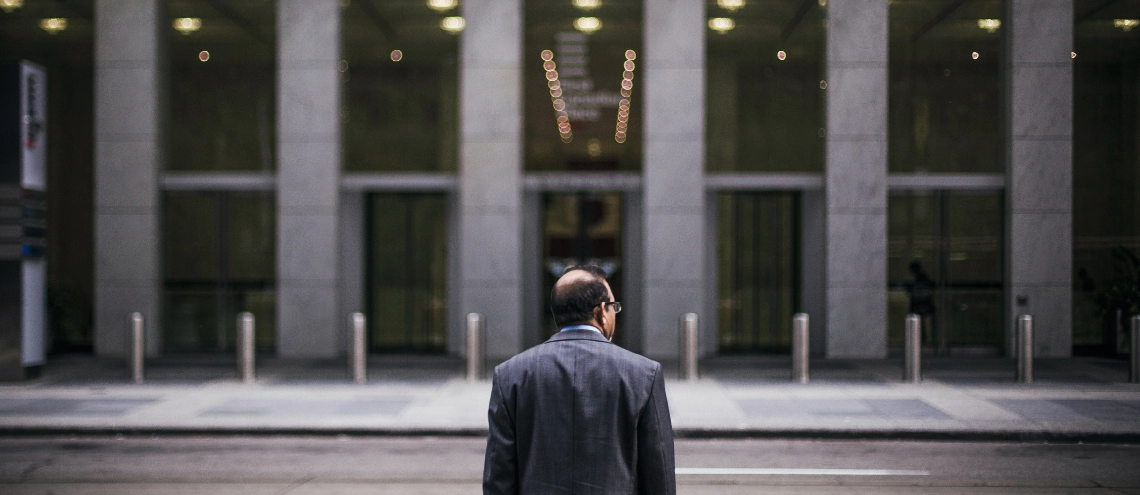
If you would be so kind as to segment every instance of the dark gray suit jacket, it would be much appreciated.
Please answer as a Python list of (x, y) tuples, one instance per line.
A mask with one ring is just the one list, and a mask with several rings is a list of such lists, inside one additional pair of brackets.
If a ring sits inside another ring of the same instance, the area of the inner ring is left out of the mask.
[(600, 333), (590, 330), (570, 330), (556, 334), (546, 342), (517, 355), (495, 369), (489, 408), (489, 435), (485, 461), (483, 482), (484, 494), (675, 494), (674, 438), (660, 364), (608, 342)]

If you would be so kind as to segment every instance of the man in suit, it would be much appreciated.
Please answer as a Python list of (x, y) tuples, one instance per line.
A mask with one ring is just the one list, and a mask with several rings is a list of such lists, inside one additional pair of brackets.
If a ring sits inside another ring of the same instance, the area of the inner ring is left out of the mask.
[(673, 436), (661, 364), (611, 344), (620, 303), (616, 302), (602, 271), (593, 265), (568, 268), (551, 293), (551, 307), (561, 331), (545, 342), (510, 359), (495, 369), (489, 408), (489, 435), (485, 460), (483, 484), (485, 494), (672, 494), (676, 492)]

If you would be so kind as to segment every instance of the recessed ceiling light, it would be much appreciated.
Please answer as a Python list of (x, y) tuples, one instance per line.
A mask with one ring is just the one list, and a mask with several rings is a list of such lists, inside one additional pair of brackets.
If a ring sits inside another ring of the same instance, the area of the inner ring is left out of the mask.
[(49, 33), (53, 35), (66, 29), (68, 24), (67, 19), (63, 18), (44, 18), (39, 22), (40, 27)]
[(455, 16), (447, 17), (441, 20), (440, 27), (445, 31), (452, 34), (459, 34), (465, 27), (465, 21), (463, 17)]
[(200, 29), (202, 25), (200, 18), (188, 17), (178, 18), (173, 21), (173, 27), (184, 35), (188, 35)]
[(991, 33), (992, 33), (999, 29), (1001, 25), (1001, 21), (998, 19), (986, 18), (988, 19), (978, 19), (977, 24), (979, 28)]
[(708, 27), (712, 30), (717, 32), (720, 34), (724, 34), (735, 28), (735, 22), (733, 19), (724, 17), (718, 17), (714, 18), (710, 18), (708, 22)]
[(4, 10), (6, 13), (10, 13), (16, 9), (20, 8), (23, 4), (23, 0), (0, 0), (0, 9)]
[(718, 6), (724, 9), (731, 11), (735, 11), (740, 9), (745, 6), (745, 0), (717, 0)]
[(437, 11), (442, 13), (455, 8), (458, 4), (458, 0), (427, 0), (427, 6), (433, 10)]
[(602, 5), (602, 0), (573, 0), (573, 4), (576, 8), (587, 11), (594, 10)]

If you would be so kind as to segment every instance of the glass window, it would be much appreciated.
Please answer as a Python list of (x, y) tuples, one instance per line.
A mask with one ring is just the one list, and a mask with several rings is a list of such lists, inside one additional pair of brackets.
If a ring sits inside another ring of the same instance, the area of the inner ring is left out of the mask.
[(1074, 353), (1120, 355), (1126, 352), (1129, 315), (1140, 314), (1140, 151), (1138, 137), (1140, 121), (1140, 2), (1126, 1), (1111, 3), (1089, 0), (1077, 0), (1074, 4), (1075, 25), (1073, 159), (1073, 209)]
[(163, 213), (165, 300), (165, 348), (171, 352), (234, 349), (237, 313), (251, 311), (256, 319), (255, 336), (257, 347), (272, 350), (275, 344), (276, 217), (274, 196), (268, 193), (198, 192), (167, 192), (164, 197)]
[(371, 326), (371, 348), (381, 351), (407, 351), (441, 353), (446, 349), (448, 259), (447, 255), (448, 201), (444, 193), (378, 193), (369, 195), (368, 206), (369, 250), (368, 265), (368, 305), (371, 316), (368, 320)]
[[(49, 352), (74, 351), (89, 352), (93, 346), (92, 318), (93, 314), (93, 212), (94, 86), (92, 1), (66, 2), (24, 1), (22, 6), (0, 14), (0, 64), (8, 67), (23, 59), (45, 68), (47, 76), (46, 95), (47, 227), (45, 257), (47, 265)], [(50, 32), (41, 27), (42, 19), (63, 19), (62, 29)]]
[(719, 349), (722, 353), (758, 351), (767, 352), (787, 352), (791, 346), (791, 318), (799, 304), (799, 194), (791, 192), (744, 192), (717, 194), (717, 261)]
[(523, 66), (525, 169), (529, 171), (637, 171), (641, 169), (643, 97), (641, 58), (643, 4), (642, 0), (564, 1), (525, 0), (524, 5), (525, 37), (523, 55)]
[(369, 0), (342, 2), (342, 61), (340, 66), (342, 85), (342, 131), (344, 170), (356, 172), (434, 171), (453, 172), (457, 169), (458, 101), (457, 53), (462, 20), (459, 16), (458, 2), (434, 2), (442, 6), (437, 12), (422, 0), (376, 2)]
[(168, 155), (168, 168), (175, 171), (275, 171), (276, 123), (276, 2), (221, 2), (202, 0), (176, 0), (167, 7), (168, 20), (162, 31), (169, 41), (170, 59), (170, 149)]
[[(546, 193), (542, 196), (542, 217), (543, 249), (542, 257), (543, 295), (551, 294), (554, 286), (567, 267), (575, 265), (596, 265), (606, 273), (607, 282), (615, 299), (620, 302), (625, 292), (622, 284), (624, 277), (622, 234), (623, 210), (623, 199), (621, 193), (582, 192)], [(559, 330), (555, 323), (548, 296), (543, 298), (543, 327), (538, 333), (543, 342)], [(622, 331), (617, 331), (614, 336), (614, 342), (622, 346), (627, 345)]]
[(929, 0), (899, 0), (889, 2), (889, 172), (897, 173), (1004, 173), (1004, 147), (1001, 64), (1004, 0), (969, 0), (952, 2)]
[(746, 1), (740, 0), (709, 0), (707, 8), (708, 24), (707, 45), (706, 167), (708, 171), (773, 172), (822, 172), (824, 159), (823, 82), (824, 2), (793, 0)]
[(1003, 282), (1004, 278), (1003, 195), (997, 192), (948, 191), (923, 191), (891, 194), (888, 201), (888, 343), (892, 347), (903, 347), (905, 316), (913, 312), (923, 318), (923, 344), (943, 354), (967, 352), (993, 354), (1003, 348)]

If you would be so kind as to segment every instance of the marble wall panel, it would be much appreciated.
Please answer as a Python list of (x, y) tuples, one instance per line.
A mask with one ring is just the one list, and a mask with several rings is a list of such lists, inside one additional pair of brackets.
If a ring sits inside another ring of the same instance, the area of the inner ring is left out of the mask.
[(147, 352), (152, 356), (161, 349), (161, 271), (157, 176), (163, 168), (163, 87), (161, 80), (164, 46), (159, 35), (169, 26), (163, 3), (156, 0), (116, 0), (96, 3), (94, 9), (95, 26), (94, 205), (95, 353), (103, 357), (121, 357), (127, 354), (128, 315), (134, 311), (142, 312), (147, 322)]

